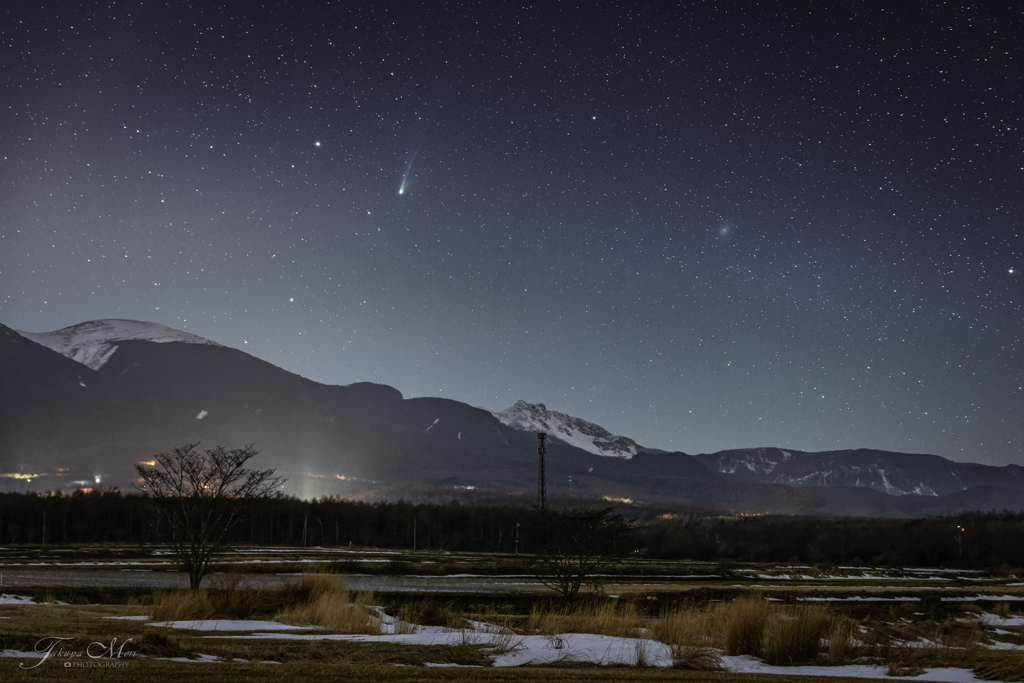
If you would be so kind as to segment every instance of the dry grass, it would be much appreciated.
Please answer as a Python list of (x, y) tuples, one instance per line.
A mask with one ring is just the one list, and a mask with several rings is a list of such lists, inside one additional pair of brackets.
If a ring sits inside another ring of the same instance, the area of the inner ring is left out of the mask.
[(942, 644), (948, 648), (963, 649), (969, 654), (981, 648), (980, 644), (985, 637), (981, 624), (975, 621), (964, 623), (952, 622), (946, 625), (942, 639)]
[[(397, 626), (401, 629), (406, 629), (413, 625), (432, 626), (439, 626), (453, 631), (462, 629), (466, 627), (466, 615), (454, 608), (451, 602), (439, 602), (434, 596), (426, 595), (416, 600), (403, 602), (399, 605), (395, 614), (397, 619), (404, 623)], [(416, 632), (402, 630), (402, 634)]]
[(516, 635), (513, 631), (506, 629), (502, 629), (491, 634), (488, 644), (489, 652), (493, 655), (502, 655), (521, 650), (524, 647), (522, 639)]
[(459, 639), (455, 646), (467, 648), (471, 647), (486, 650), (489, 655), (503, 655), (523, 649), (523, 639), (507, 626), (497, 625), (489, 625), (485, 630), (459, 629)]
[(368, 609), (373, 602), (373, 592), (360, 592), (353, 595), (347, 589), (342, 578), (335, 575), (306, 575), (299, 580), (298, 591), (306, 596), (304, 600), (278, 614), (276, 620), (286, 624), (321, 627), (337, 633), (354, 634), (381, 634), (381, 620)]
[[(1024, 680), (1024, 658), (1013, 652), (991, 653), (982, 647), (987, 631), (977, 620), (961, 620), (949, 614), (944, 621), (915, 618), (916, 602), (875, 613), (872, 621), (850, 619), (842, 610), (822, 605), (784, 605), (753, 594), (725, 603), (667, 610), (656, 618), (644, 616), (637, 602), (626, 600), (590, 600), (571, 605), (558, 602), (535, 602), (527, 615), (518, 616), (462, 612), (453, 601), (439, 602), (434, 595), (400, 603), (395, 610), (397, 633), (414, 633), (418, 624), (442, 625), (463, 634), (453, 654), (459, 661), (510, 652), (522, 647), (522, 632), (549, 635), (580, 633), (637, 638), (634, 664), (641, 668), (650, 665), (650, 637), (671, 647), (675, 668), (707, 671), (721, 669), (721, 654), (756, 656), (771, 665), (829, 664), (840, 665), (867, 660), (891, 667), (892, 675), (906, 675), (929, 666), (955, 666), (975, 669), (980, 677), (1007, 680)], [(152, 614), (159, 621), (186, 620), (238, 614), (260, 600), (276, 606), (277, 619), (286, 623), (320, 627), (339, 633), (380, 633), (381, 617), (371, 609), (373, 594), (351, 594), (339, 575), (307, 575), (293, 585), (259, 596), (237, 585), (220, 586), (210, 592), (196, 591), (163, 592), (154, 596)], [(489, 629), (466, 629), (468, 619), (479, 619), (499, 625)]]
[(639, 638), (634, 642), (635, 656), (634, 666), (637, 668), (647, 668), (653, 665), (651, 650), (651, 641), (643, 638)]
[(654, 638), (670, 646), (672, 652), (674, 668), (705, 671), (721, 669), (721, 659), (716, 648), (716, 623), (711, 610), (707, 608), (697, 608), (691, 609), (673, 608), (663, 614), (661, 618), (652, 622), (650, 628)]
[(248, 581), (246, 575), (236, 572), (230, 572), (213, 576), (210, 582), (212, 589), (209, 593), (209, 598), (218, 616), (235, 619), (248, 619), (273, 613), (277, 602), (280, 600), (280, 592), (271, 589), (257, 588), (247, 585)]
[(955, 667), (975, 670), (982, 679), (988, 677), (1011, 681), (1020, 652), (992, 652), (981, 646), (987, 636), (982, 624), (974, 618), (976, 610), (969, 605), (964, 607), (962, 612), (947, 613), (942, 621), (931, 619), (917, 619), (913, 611), (917, 605), (909, 604), (898, 609), (891, 609), (887, 615), (877, 615), (883, 619), (865, 622), (863, 631), (857, 633), (857, 639), (863, 642), (863, 646), (856, 648), (858, 654), (872, 662), (889, 666), (892, 676), (910, 676), (923, 669), (934, 667)]
[[(714, 602), (685, 609), (668, 609), (654, 619), (642, 613), (651, 603), (641, 599), (614, 600), (590, 598), (574, 605), (540, 599), (489, 599), (431, 595), (394, 597), (387, 613), (397, 616), (396, 632), (414, 632), (417, 624), (446, 626), (463, 634), (453, 647), (358, 643), (241, 641), (146, 626), (134, 621), (107, 620), (103, 617), (148, 612), (158, 621), (178, 621), (205, 618), (263, 618), (275, 615), (289, 623), (322, 627), (341, 633), (378, 633), (381, 619), (369, 607), (374, 598), (349, 592), (340, 575), (309, 575), (285, 587), (259, 591), (248, 588), (252, 577), (224, 575), (213, 580), (208, 591), (123, 592), (117, 605), (90, 605), (77, 594), (72, 605), (59, 605), (41, 587), (34, 595), (50, 604), (0, 608), (0, 648), (31, 650), (42, 633), (69, 636), (75, 646), (130, 637), (148, 657), (185, 656), (198, 652), (253, 661), (274, 660), (296, 666), (327, 664), (337, 667), (435, 663), (488, 664), (490, 657), (522, 648), (522, 633), (587, 633), (638, 638), (626, 659), (639, 668), (651, 665), (652, 637), (670, 646), (676, 668), (707, 671), (721, 668), (721, 654), (752, 654), (771, 664), (788, 665), (814, 663), (839, 665), (865, 661), (891, 668), (891, 675), (911, 675), (925, 668), (949, 666), (973, 669), (980, 679), (1024, 682), (1024, 654), (1018, 651), (988, 651), (982, 644), (992, 638), (1016, 645), (1022, 641), (1018, 630), (999, 636), (978, 620), (980, 607), (911, 599), (900, 605), (783, 605), (752, 594), (727, 604)], [(468, 618), (495, 624), (494, 629), (465, 630)], [(595, 666), (570, 655), (559, 662), (568, 667)], [(618, 668), (623, 678), (650, 676), (650, 672)], [(1008, 617), (1011, 606), (1003, 601), (991, 611)], [(604, 675), (595, 667), (579, 673), (586, 674)], [(713, 594), (698, 599), (714, 599), (728, 594)]]
[(838, 666), (849, 664), (857, 658), (857, 649), (854, 645), (854, 635), (858, 626), (854, 620), (842, 615), (832, 615), (828, 631), (827, 661), (829, 665)]
[(764, 621), (760, 647), (762, 660), (769, 665), (791, 665), (816, 663), (819, 655), (821, 638), (828, 632), (830, 619), (828, 609), (819, 605), (770, 608)]
[(845, 617), (831, 614), (827, 607), (818, 605), (804, 606), (784, 606), (767, 602), (757, 595), (739, 598), (734, 602), (711, 607), (669, 610), (650, 626), (654, 637), (672, 647), (675, 667), (699, 670), (713, 670), (721, 667), (720, 651), (730, 655), (753, 655), (772, 665), (787, 665), (818, 662), (821, 658), (821, 639), (829, 637), (828, 663), (847, 663), (854, 657), (852, 639), (856, 623)]
[(741, 597), (730, 603), (719, 605), (714, 612), (725, 654), (730, 655), (748, 655), (760, 657), (762, 649), (764, 628), (772, 605), (757, 594)]
[(213, 590), (189, 590), (159, 591), (154, 593), (150, 615), (155, 621), (175, 621), (205, 619), (215, 617), (237, 619), (248, 619), (259, 613), (272, 612), (274, 604), (280, 600), (280, 596), (277, 592), (264, 589), (242, 588), (221, 585)]
[(981, 657), (979, 662), (975, 665), (974, 670), (977, 677), (984, 680), (1005, 681), (1024, 681), (1024, 653), (1015, 652), (1011, 653), (988, 654)]
[(425, 595), (417, 599), (403, 601), (397, 607), (389, 609), (389, 613), (394, 613), (398, 619), (410, 624), (426, 626), (437, 626), (453, 630), (459, 630), (466, 627), (466, 615), (456, 609), (450, 601), (441, 602), (434, 595)]
[(196, 620), (211, 618), (215, 613), (215, 609), (205, 590), (177, 590), (175, 591), (161, 591), (154, 594), (152, 607), (150, 615), (153, 620), (158, 622)]
[(915, 677), (925, 673), (925, 669), (918, 666), (905, 664), (901, 661), (897, 662), (890, 662), (887, 671), (885, 675), (891, 677)]
[(401, 606), (395, 618), (395, 634), (411, 634), (416, 633), (418, 620), (413, 604), (407, 603)]
[(685, 609), (681, 608), (672, 608), (651, 624), (651, 630), (655, 638), (664, 643), (670, 645), (712, 647), (716, 645), (716, 620), (710, 609), (704, 608)]
[(722, 670), (722, 661), (717, 650), (712, 648), (681, 646), (672, 645), (671, 649), (673, 662), (672, 668), (694, 671), (717, 671)]
[(644, 620), (634, 603), (612, 600), (608, 600), (565, 606), (550, 606), (546, 609), (533, 606), (526, 623), (526, 631), (545, 635), (553, 635), (561, 633), (582, 633), (621, 637), (634, 637), (644, 628)]

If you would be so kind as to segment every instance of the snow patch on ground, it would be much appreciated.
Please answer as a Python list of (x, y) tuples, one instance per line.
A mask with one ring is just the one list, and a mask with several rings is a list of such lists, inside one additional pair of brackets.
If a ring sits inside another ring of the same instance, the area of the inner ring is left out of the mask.
[[(790, 667), (770, 666), (750, 656), (727, 656), (722, 658), (723, 666), (727, 671), (735, 673), (757, 673), (787, 675), (821, 676), (826, 677), (876, 678), (885, 679), (888, 667), (876, 665), (816, 666), (794, 666)], [(975, 683), (980, 681), (971, 670), (954, 668), (937, 668), (927, 669), (923, 675), (902, 677), (898, 680), (929, 681), (939, 681), (947, 683)]]
[(1024, 645), (1017, 645), (1010, 643), (999, 641), (997, 641), (991, 644), (981, 644), (981, 646), (993, 651), (1017, 651), (1024, 650)]
[[(847, 597), (797, 597), (797, 601), (820, 602), (917, 602), (918, 597), (905, 596), (889, 597), (857, 596)], [(1003, 601), (1024, 601), (1024, 596), (1000, 595), (980, 595), (961, 597), (940, 597), (940, 601), (947, 602)]]
[(187, 620), (183, 621), (157, 622), (149, 624), (153, 626), (203, 631), (274, 631), (301, 630), (311, 628), (307, 627), (294, 626), (270, 621), (244, 620)]
[(218, 657), (213, 655), (197, 654), (196, 657), (191, 659), (186, 657), (164, 658), (159, 658), (165, 661), (195, 663), (219, 663), (228, 660), (223, 660)]
[[(667, 667), (672, 665), (671, 647), (657, 641), (640, 638), (613, 637), (590, 634), (559, 634), (555, 636), (512, 636), (476, 631), (450, 631), (432, 628), (430, 633), (389, 635), (293, 634), (254, 633), (250, 636), (229, 636), (242, 639), (316, 640), (363, 642), (383, 642), (410, 645), (454, 645), (469, 643), (500, 650), (493, 655), (493, 666), (504, 667), (564, 662), (603, 665), (636, 665), (640, 659), (648, 666)], [(754, 673), (834, 677), (885, 678), (887, 667), (874, 665), (822, 666), (800, 666), (784, 667), (770, 666), (750, 656), (724, 656), (721, 663), (726, 671), (737, 673)], [(921, 675), (905, 679), (951, 683), (980, 683), (971, 670), (952, 668), (931, 668)]]
[[(381, 642), (410, 645), (457, 645), (469, 643), (492, 650), (493, 666), (500, 667), (543, 664), (557, 662), (603, 665), (639, 665), (667, 667), (673, 664), (671, 647), (657, 641), (644, 638), (614, 637), (590, 634), (566, 633), (550, 636), (518, 636), (500, 627), (482, 622), (472, 622), (472, 629), (456, 630), (403, 623), (385, 613), (382, 608), (374, 607), (385, 635), (353, 635), (322, 633), (304, 634), (259, 632), (292, 630), (304, 628), (265, 621), (249, 620), (199, 620), (155, 623), (151, 625), (205, 631), (254, 631), (248, 635), (207, 636), (240, 639), (322, 641)], [(721, 656), (722, 667), (728, 672), (854, 678), (885, 678), (888, 667), (878, 665), (816, 666), (770, 666), (751, 656)], [(935, 667), (905, 680), (951, 683), (981, 683), (971, 670)], [(188, 663), (213, 663), (230, 661), (215, 656), (198, 654), (196, 658), (177, 657), (165, 660)], [(983, 614), (985, 622), (1017, 626), (1024, 618), (1001, 619), (995, 615)], [(2, 649), (0, 657), (40, 658), (43, 654)], [(3, 598), (22, 604), (31, 599), (4, 594)], [(1018, 645), (996, 644), (991, 649), (1019, 649)], [(145, 619), (145, 616), (126, 616), (113, 619)], [(410, 630), (415, 633), (395, 633)]]
[(981, 615), (981, 619), (984, 624), (992, 626), (1024, 626), (1024, 617), (1019, 616), (1007, 617), (1001, 617), (994, 614), (985, 613)]

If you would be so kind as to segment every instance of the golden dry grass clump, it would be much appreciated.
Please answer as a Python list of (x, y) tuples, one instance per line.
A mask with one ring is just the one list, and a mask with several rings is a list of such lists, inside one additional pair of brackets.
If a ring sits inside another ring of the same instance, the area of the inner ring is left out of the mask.
[(175, 591), (163, 591), (155, 593), (153, 599), (153, 605), (150, 616), (154, 621), (163, 622), (200, 620), (212, 617), (215, 613), (215, 609), (205, 590), (177, 590)]
[(395, 634), (411, 634), (416, 632), (417, 628), (416, 624), (418, 615), (413, 605), (406, 603), (399, 610), (396, 616), (395, 630)]
[(725, 655), (748, 655), (760, 657), (762, 652), (763, 636), (771, 605), (758, 594), (741, 597), (730, 603), (719, 605), (714, 611)]
[(557, 606), (533, 607), (526, 622), (526, 631), (545, 635), (555, 635), (561, 633), (582, 633), (620, 637), (634, 637), (641, 633), (644, 626), (644, 619), (634, 603), (615, 600), (608, 600)]
[(236, 574), (223, 574), (211, 577), (209, 583), (212, 589), (157, 591), (153, 594), (150, 616), (157, 621), (187, 621), (213, 618), (224, 619), (249, 619), (273, 612), (280, 597), (279, 591), (244, 586), (243, 576)]
[(1024, 681), (1024, 654), (1019, 653), (989, 653), (979, 656), (979, 661), (974, 667), (974, 671), (977, 677), (984, 680), (1001, 681)]
[(766, 664), (779, 666), (816, 663), (819, 656), (822, 638), (828, 634), (830, 623), (830, 616), (827, 608), (819, 605), (804, 605), (781, 607), (770, 609), (764, 621), (760, 647), (762, 659)]
[(834, 642), (834, 652), (829, 652), (829, 662), (847, 661), (852, 651), (851, 639), (855, 624), (851, 620), (832, 616), (827, 608), (820, 606), (784, 606), (771, 603), (756, 594), (742, 597), (730, 603), (698, 608), (672, 608), (650, 626), (654, 637), (672, 647), (676, 668), (709, 670), (721, 667), (720, 653), (755, 656), (770, 664), (785, 665), (820, 661), (822, 639), (831, 636)]
[(855, 660), (857, 656), (857, 649), (854, 643), (854, 637), (857, 627), (857, 622), (843, 615), (833, 615), (830, 621), (828, 633), (827, 659), (829, 665), (838, 666), (848, 664)]
[(651, 631), (654, 638), (670, 646), (672, 652), (674, 668), (693, 670), (717, 670), (721, 668), (721, 660), (717, 648), (717, 627), (713, 613), (709, 608), (696, 608), (688, 609), (675, 607), (668, 610), (658, 619), (652, 622)]
[(321, 627), (338, 633), (379, 635), (381, 631), (381, 619), (369, 609), (373, 601), (373, 592), (359, 592), (354, 595), (348, 591), (342, 578), (335, 575), (304, 575), (295, 589), (302, 597), (297, 603), (278, 614), (276, 620), (286, 624)]

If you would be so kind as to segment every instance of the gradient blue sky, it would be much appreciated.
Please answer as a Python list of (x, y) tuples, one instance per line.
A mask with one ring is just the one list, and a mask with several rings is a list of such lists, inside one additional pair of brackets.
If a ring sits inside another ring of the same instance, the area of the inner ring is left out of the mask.
[(1017, 3), (795, 3), (783, 10), (745, 2), (536, 4), (355, 2), (351, 3), (145, 2), (7, 6), (0, 31), (0, 323), (38, 333), (101, 317), (149, 320), (204, 336), (324, 383), (373, 381), (391, 384), (408, 396), (444, 396), (499, 411), (522, 399), (588, 419), (648, 446), (697, 453), (736, 447), (775, 446), (809, 450), (866, 447), (933, 454), (994, 464), (1024, 463), (1024, 366), (1022, 298), (1024, 178), (1022, 11)]

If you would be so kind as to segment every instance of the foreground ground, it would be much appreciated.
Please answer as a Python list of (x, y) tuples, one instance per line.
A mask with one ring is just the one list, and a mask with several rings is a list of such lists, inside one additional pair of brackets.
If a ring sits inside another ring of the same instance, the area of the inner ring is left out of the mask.
[(1024, 680), (1024, 583), (1011, 573), (838, 567), (720, 565), (634, 561), (607, 568), (598, 585), (574, 605), (567, 605), (530, 574), (524, 559), (507, 556), (377, 552), (342, 549), (243, 549), (224, 556), (221, 573), (208, 578), (202, 594), (181, 590), (184, 580), (159, 548), (0, 548), (0, 680), (234, 680), (291, 677), (301, 680), (459, 681), (690, 680), (763, 680), (767, 674), (808, 682), (815, 678), (900, 676), (908, 680)]
[(55, 668), (42, 672), (5, 670), (5, 680), (43, 682), (69, 681), (142, 682), (176, 680), (186, 683), (245, 683), (249, 681), (276, 678), (305, 681), (377, 681), (381, 683), (410, 683), (444, 681), (474, 683), (522, 683), (526, 681), (568, 683), (636, 681), (691, 681), (695, 683), (751, 683), (769, 680), (808, 683), (834, 679), (826, 677), (794, 677), (690, 671), (615, 668), (611, 669), (579, 668), (540, 669), (536, 668), (510, 669), (469, 669), (402, 667), (353, 666), (339, 667), (333, 664), (307, 663), (271, 670), (266, 666), (234, 664), (213, 668), (193, 667), (185, 669), (178, 663), (151, 663), (123, 670), (102, 670), (98, 669), (69, 671)]

